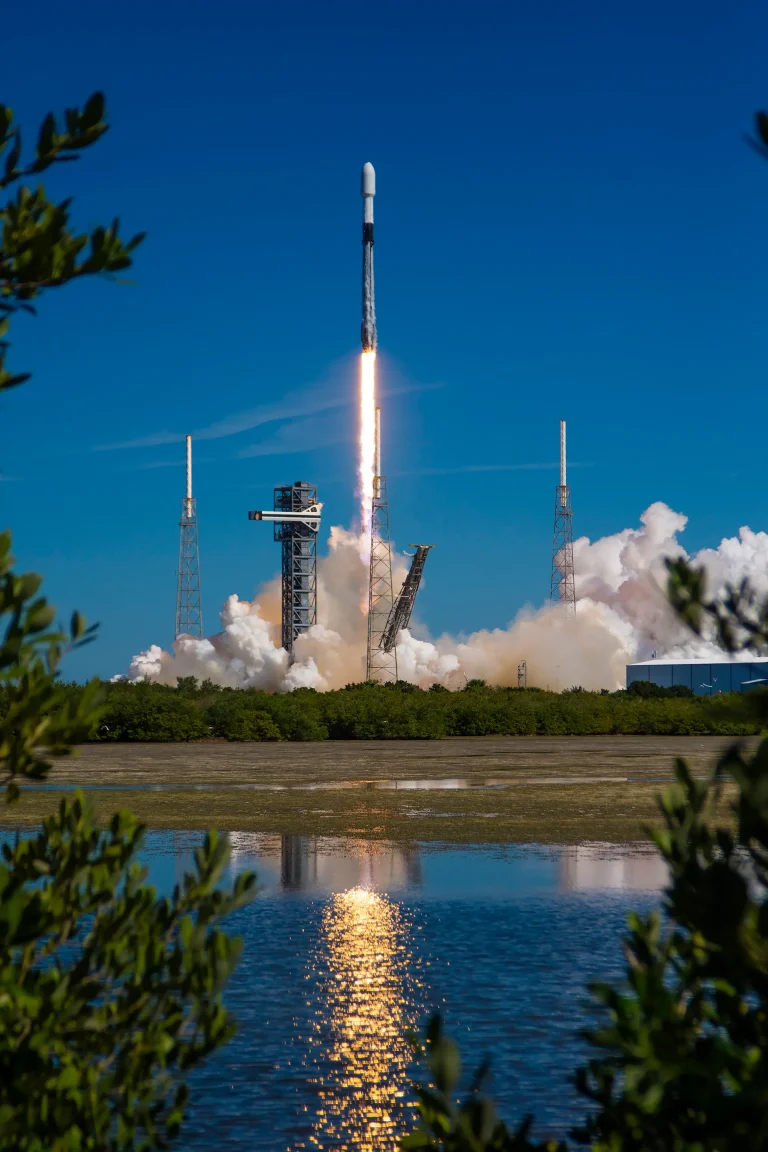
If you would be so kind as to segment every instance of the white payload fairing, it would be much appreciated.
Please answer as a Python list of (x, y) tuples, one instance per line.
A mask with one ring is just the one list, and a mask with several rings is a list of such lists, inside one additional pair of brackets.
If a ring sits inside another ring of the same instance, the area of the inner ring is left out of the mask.
[(363, 248), (362, 305), (361, 339), (363, 352), (376, 351), (377, 342), (374, 290), (373, 248), (374, 240), (374, 219), (373, 202), (375, 195), (375, 171), (371, 162), (366, 162), (363, 166), (361, 174), (361, 193), (363, 200), (363, 232), (362, 236)]

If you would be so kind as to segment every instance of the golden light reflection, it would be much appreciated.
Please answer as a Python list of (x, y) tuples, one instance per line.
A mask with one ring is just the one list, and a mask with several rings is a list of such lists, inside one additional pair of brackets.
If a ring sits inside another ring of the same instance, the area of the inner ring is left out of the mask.
[(309, 1146), (387, 1152), (398, 1148), (407, 1109), (405, 1094), (411, 1053), (405, 1035), (409, 1025), (408, 956), (405, 942), (407, 926), (400, 908), (385, 897), (360, 886), (332, 897), (323, 912), (324, 978), (321, 982), (321, 1007), (314, 1024), (319, 1074), (315, 1084), (320, 1100)]

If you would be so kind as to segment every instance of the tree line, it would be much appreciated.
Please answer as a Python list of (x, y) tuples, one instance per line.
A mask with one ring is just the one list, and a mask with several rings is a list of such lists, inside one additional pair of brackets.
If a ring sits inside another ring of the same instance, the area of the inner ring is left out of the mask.
[[(305, 687), (288, 694), (274, 694), (255, 689), (224, 688), (186, 676), (174, 686), (122, 682), (102, 684), (103, 712), (87, 736), (89, 741), (148, 741), (165, 742), (222, 739), (233, 741), (299, 741), (393, 739), (437, 739), (454, 736), (587, 735), (647, 734), (652, 735), (749, 735), (759, 730), (753, 697), (732, 695), (709, 698), (693, 696), (688, 689), (663, 689), (640, 682), (616, 693), (586, 691), (577, 687), (559, 693), (534, 689), (494, 687), (471, 680), (463, 690), (451, 693), (437, 684), (425, 691), (405, 681), (382, 685), (366, 682), (323, 693)], [(75, 683), (65, 686), (73, 707), (86, 689)]]

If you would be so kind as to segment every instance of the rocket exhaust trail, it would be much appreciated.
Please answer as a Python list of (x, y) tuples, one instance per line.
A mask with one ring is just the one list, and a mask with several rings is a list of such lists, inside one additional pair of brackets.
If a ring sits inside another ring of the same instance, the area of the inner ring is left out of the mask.
[(375, 173), (372, 165), (366, 162), (361, 171), (361, 193), (363, 200), (363, 227), (362, 308), (361, 341), (362, 346), (360, 392), (360, 463), (361, 529), (364, 538), (370, 535), (375, 463), (375, 364), (377, 340), (375, 310), (373, 258), (373, 201), (375, 194)]

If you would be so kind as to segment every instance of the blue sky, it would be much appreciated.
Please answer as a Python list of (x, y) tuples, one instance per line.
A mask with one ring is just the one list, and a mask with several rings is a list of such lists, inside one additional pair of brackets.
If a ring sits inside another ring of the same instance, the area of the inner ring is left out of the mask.
[(134, 651), (172, 639), (183, 451), (180, 443), (102, 450), (107, 445), (205, 430), (195, 449), (206, 632), (229, 592), (247, 596), (278, 569), (278, 547), (246, 511), (270, 504), (272, 486), (302, 477), (317, 483), (331, 523), (349, 524), (355, 511), (355, 370), (360, 318), (360, 166), (369, 158), (378, 170), (376, 271), (386, 467), (394, 539), (435, 542), (418, 611), (433, 633), (504, 625), (525, 602), (540, 603), (548, 593), (559, 418), (568, 418), (575, 533), (596, 537), (634, 524), (647, 504), (660, 498), (691, 517), (684, 542), (693, 551), (745, 525), (765, 528), (762, 428), (768, 351), (765, 326), (768, 169), (742, 141), (755, 109), (768, 105), (768, 8), (756, 2), (615, 5), (606, 0), (540, 5), (446, 0), (267, 4), (258, 0), (73, 0), (65, 21), (53, 0), (41, 0), (32, 20), (21, 3), (4, 12), (4, 101), (14, 107), (32, 140), (41, 116), (105, 89), (112, 129), (99, 145), (49, 180), (53, 193), (75, 196), (75, 220), (83, 227), (119, 215), (127, 232), (148, 231), (128, 284), (81, 283), (42, 301), (39, 316), (14, 323), (11, 368), (34, 372), (31, 382), (0, 400), (0, 494), (21, 565), (44, 572), (48, 592), (64, 613), (77, 606), (101, 625), (100, 642), (70, 660), (70, 675), (122, 672)]

